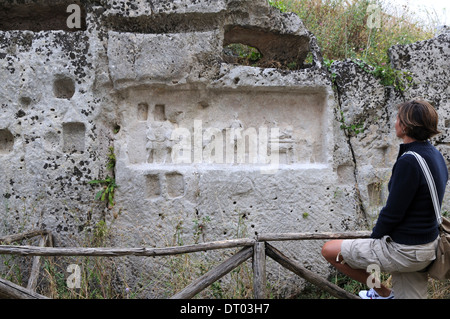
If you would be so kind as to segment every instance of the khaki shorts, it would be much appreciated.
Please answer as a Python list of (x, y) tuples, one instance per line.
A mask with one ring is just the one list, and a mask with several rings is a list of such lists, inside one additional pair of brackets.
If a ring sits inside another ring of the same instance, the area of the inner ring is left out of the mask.
[(388, 235), (380, 239), (366, 239), (344, 240), (341, 246), (341, 254), (345, 263), (355, 269), (366, 269), (370, 265), (378, 265), (381, 271), (392, 274), (393, 287), (395, 298), (401, 299), (408, 298), (427, 298), (427, 274), (423, 270), (435, 259), (437, 246), (438, 242), (438, 238), (433, 242), (421, 245), (406, 245), (395, 243)]
[(381, 270), (389, 273), (396, 272), (411, 272), (420, 271), (427, 267), (436, 257), (437, 240), (423, 245), (406, 245), (395, 243), (388, 235), (380, 239), (366, 239), (344, 240), (341, 247), (341, 254), (345, 262), (351, 267), (355, 269), (366, 269), (369, 264), (377, 264)]

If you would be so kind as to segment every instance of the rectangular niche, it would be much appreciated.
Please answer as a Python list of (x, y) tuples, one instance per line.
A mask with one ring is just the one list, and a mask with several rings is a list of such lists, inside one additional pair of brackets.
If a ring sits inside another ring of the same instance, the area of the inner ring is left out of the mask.
[(161, 122), (166, 121), (165, 106), (166, 105), (161, 104), (157, 104), (156, 106), (155, 104), (154, 116), (154, 120), (157, 121)]
[(148, 109), (149, 107), (147, 103), (139, 103), (138, 105), (137, 116), (139, 121), (147, 121), (148, 117)]
[(79, 152), (85, 152), (85, 137), (86, 129), (84, 123), (76, 122), (72, 122), (68, 123), (63, 123), (63, 151), (68, 153)]
[(158, 174), (150, 174), (145, 176), (146, 180), (146, 198), (152, 199), (154, 198), (158, 198), (161, 194), (161, 188), (159, 176)]
[(69, 99), (74, 95), (75, 91), (75, 81), (71, 78), (65, 75), (59, 74), (55, 76), (55, 77), (53, 85), (53, 91), (54, 95), (56, 98), (65, 99)]
[(14, 138), (12, 134), (9, 130), (5, 129), (0, 129), (0, 154), (7, 154), (11, 152), (12, 152), (14, 145)]
[(174, 198), (183, 196), (185, 191), (184, 179), (182, 174), (176, 172), (172, 172), (167, 174), (166, 175), (167, 190), (169, 197)]

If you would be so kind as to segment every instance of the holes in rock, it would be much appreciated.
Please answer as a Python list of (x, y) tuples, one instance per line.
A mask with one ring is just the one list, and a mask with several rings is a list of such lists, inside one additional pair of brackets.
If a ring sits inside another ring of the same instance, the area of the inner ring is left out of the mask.
[(148, 104), (146, 103), (139, 103), (138, 106), (138, 111), (137, 109), (138, 116), (137, 116), (139, 121), (147, 121), (148, 115)]
[(159, 197), (161, 193), (161, 189), (159, 177), (157, 174), (148, 174), (150, 175), (146, 175), (146, 198), (150, 198), (150, 199)]
[(160, 122), (166, 121), (165, 105), (161, 104), (157, 104), (156, 106), (155, 104), (154, 115), (154, 120), (157, 121), (162, 121)]
[(24, 112), (21, 108), (15, 115), (15, 118), (20, 118), (25, 116), (26, 115), (25, 110)]
[[(86, 10), (78, 0), (62, 0), (60, 1), (46, 1), (49, 3), (42, 3), (42, 1), (35, 1), (38, 3), (29, 3), (32, 1), (20, 1), (20, 3), (14, 3), (18, 1), (4, 1), (0, 6), (0, 30), (6, 31), (15, 30), (28, 30), (36, 32), (54, 30), (75, 31), (86, 30)], [(76, 14), (79, 24), (72, 28), (68, 25), (68, 21), (75, 21), (73, 14)], [(77, 4), (80, 11), (68, 10), (68, 6), (72, 4)]]
[(14, 143), (14, 138), (11, 132), (7, 129), (0, 129), (0, 155), (3, 154), (7, 154), (13, 151)]
[(57, 75), (55, 78), (53, 86), (53, 91), (54, 95), (56, 98), (65, 99), (69, 99), (74, 95), (75, 91), (75, 83), (73, 79), (67, 76), (63, 75)]
[(199, 101), (198, 104), (200, 108), (201, 109), (205, 109), (209, 107), (209, 103), (207, 101), (201, 100), (203, 101)]
[[(279, 68), (295, 70), (307, 67), (305, 60), (310, 51), (309, 36), (305, 35), (280, 34), (256, 28), (248, 28), (240, 26), (227, 26), (225, 29), (223, 58), (226, 62), (243, 64), (248, 65), (254, 65), (260, 67)], [(246, 58), (243, 61), (241, 55)]]
[(70, 153), (75, 152), (84, 152), (85, 148), (85, 137), (86, 129), (84, 123), (74, 122), (69, 123), (63, 123), (63, 144), (64, 144), (63, 148), (64, 152)]
[(20, 97), (19, 101), (22, 106), (27, 107), (31, 104), (32, 100), (31, 98), (26, 96), (21, 96), (23, 97)]
[(179, 197), (184, 195), (185, 188), (184, 183), (184, 178), (182, 174), (174, 172), (175, 173), (172, 173), (166, 174), (167, 190), (169, 197), (176, 198), (174, 197)]

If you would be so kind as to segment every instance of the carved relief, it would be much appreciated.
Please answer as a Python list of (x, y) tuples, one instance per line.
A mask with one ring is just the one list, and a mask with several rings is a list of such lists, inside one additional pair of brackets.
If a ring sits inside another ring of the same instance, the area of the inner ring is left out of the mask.
[(153, 96), (138, 90), (134, 96), (141, 101), (137, 105), (137, 116), (131, 117), (124, 123), (130, 127), (128, 138), (128, 154), (131, 164), (192, 164), (255, 165), (278, 164), (284, 165), (303, 164), (319, 164), (324, 162), (323, 123), (324, 95), (277, 92), (256, 94), (248, 91), (229, 92), (213, 91), (208, 93), (195, 91), (167, 92), (162, 90)]

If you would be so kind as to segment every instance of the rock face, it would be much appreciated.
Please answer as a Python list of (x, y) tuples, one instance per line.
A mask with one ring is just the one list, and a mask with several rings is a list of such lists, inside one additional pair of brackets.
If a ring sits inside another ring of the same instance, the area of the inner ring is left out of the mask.
[[(324, 65), (314, 37), (295, 14), (281, 13), (262, 0), (99, 1), (95, 2), (12, 0), (2, 2), (0, 30), (0, 75), (1, 79), (0, 156), (1, 235), (35, 227), (46, 228), (54, 233), (59, 246), (80, 244), (81, 238), (101, 220), (107, 220), (113, 231), (112, 245), (126, 247), (151, 246), (160, 247), (179, 244), (255, 236), (262, 233), (341, 231), (366, 229), (371, 226), (387, 195), (386, 186), (399, 144), (393, 131), (397, 104), (418, 94), (434, 103), (440, 115), (442, 134), (433, 141), (450, 161), (448, 145), (449, 98), (449, 34), (445, 33), (427, 41), (391, 48), (392, 65), (401, 70), (413, 72), (414, 85), (401, 94), (385, 86), (350, 60), (332, 64), (335, 84)], [(326, 277), (329, 269), (320, 256), (321, 241), (281, 243), (282, 251)], [(228, 63), (225, 48), (235, 42), (259, 48), (264, 67)], [(112, 208), (94, 199), (101, 186), (88, 182), (113, 176), (118, 186)], [(276, 270), (278, 295), (287, 296), (298, 292), (303, 282), (294, 275)], [(152, 268), (147, 262), (135, 261), (126, 263), (130, 276), (143, 265)], [(340, 128), (342, 124), (361, 123), (365, 130), (361, 133)], [(112, 147), (117, 161), (113, 170), (108, 169), (108, 154)], [(78, 23), (79, 28), (67, 28), (68, 22)], [(80, 10), (65, 10), (74, 2)], [(304, 62), (307, 55), (312, 57), (312, 64)], [(158, 293), (148, 292), (147, 297), (158, 297)]]
[[(362, 123), (365, 129), (363, 133), (357, 134), (348, 134), (356, 166), (356, 176), (360, 187), (362, 202), (368, 217), (376, 219), (380, 206), (372, 204), (378, 203), (382, 204), (388, 195), (385, 187), (389, 178), (392, 165), (398, 154), (398, 141), (395, 136), (394, 127), (398, 104), (416, 97), (421, 97), (431, 102), (439, 114), (439, 128), (441, 134), (433, 138), (432, 143), (442, 152), (448, 164), (449, 158), (448, 137), (449, 97), (450, 89), (448, 79), (450, 65), (448, 59), (450, 52), (450, 35), (448, 31), (432, 39), (411, 44), (394, 46), (389, 51), (392, 66), (398, 70), (412, 73), (412, 84), (403, 92), (395, 92), (392, 87), (385, 87), (376, 79), (356, 64), (350, 61), (335, 62), (331, 68), (336, 75), (336, 83), (340, 108), (347, 126), (351, 123)], [(444, 200), (442, 211), (448, 211), (448, 202)]]

